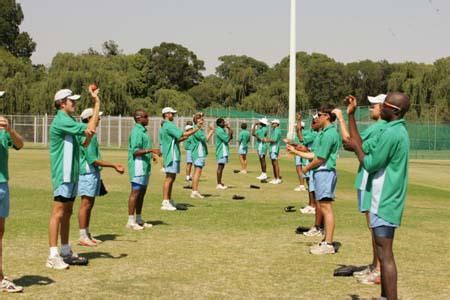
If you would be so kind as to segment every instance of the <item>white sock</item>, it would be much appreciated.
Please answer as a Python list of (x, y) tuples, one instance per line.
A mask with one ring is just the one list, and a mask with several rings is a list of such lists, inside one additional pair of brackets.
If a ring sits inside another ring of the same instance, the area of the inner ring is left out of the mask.
[(88, 233), (87, 227), (86, 229), (80, 229), (80, 238), (82, 239), (89, 238)]
[(58, 256), (58, 247), (50, 247), (50, 257), (54, 257)]
[(132, 224), (136, 223), (136, 220), (134, 215), (129, 215), (128, 218), (128, 224)]
[(136, 215), (136, 222), (140, 222), (143, 221), (143, 220), (141, 215)]
[(69, 255), (71, 253), (71, 249), (70, 244), (65, 244), (61, 246), (61, 254), (62, 256)]

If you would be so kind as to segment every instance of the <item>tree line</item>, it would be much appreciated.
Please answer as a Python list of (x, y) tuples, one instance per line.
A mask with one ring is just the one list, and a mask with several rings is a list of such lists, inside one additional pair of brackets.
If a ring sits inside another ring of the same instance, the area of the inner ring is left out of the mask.
[[(0, 90), (7, 90), (7, 95), (0, 103), (2, 114), (35, 114), (54, 113), (52, 97), (59, 88), (69, 88), (83, 96), (78, 109), (88, 106), (87, 84), (94, 82), (101, 88), (102, 110), (111, 115), (129, 115), (137, 108), (143, 108), (152, 114), (158, 114), (163, 106), (175, 106), (181, 114), (189, 115), (195, 111), (210, 108), (231, 108), (254, 111), (269, 115), (287, 115), (288, 106), (289, 57), (285, 57), (273, 66), (251, 57), (243, 55), (226, 55), (219, 57), (220, 64), (212, 75), (204, 76), (204, 62), (192, 51), (182, 45), (164, 42), (151, 48), (144, 48), (133, 54), (124, 54), (115, 41), (104, 41), (101, 52), (91, 48), (81, 53), (57, 53), (49, 66), (33, 65), (30, 58), (36, 46), (28, 34), (18, 30), (23, 17), (20, 5), (11, 0), (0, 0)], [(315, 108), (326, 102), (341, 104), (341, 100), (348, 94), (356, 95), (363, 105), (367, 105), (367, 96), (392, 91), (402, 91), (409, 95), (412, 103), (411, 119), (425, 119), (433, 115), (439, 121), (450, 122), (450, 57), (438, 59), (432, 64), (410, 62), (400, 63), (367, 60), (343, 64), (324, 54), (297, 52), (297, 109), (305, 110)]]

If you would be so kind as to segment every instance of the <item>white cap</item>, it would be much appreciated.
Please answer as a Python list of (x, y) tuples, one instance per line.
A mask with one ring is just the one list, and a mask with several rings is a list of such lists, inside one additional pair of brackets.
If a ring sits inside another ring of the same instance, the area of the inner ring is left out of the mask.
[(384, 103), (385, 99), (387, 95), (385, 94), (380, 94), (374, 97), (370, 96), (368, 96), (368, 101), (372, 104), (379, 104)]
[(312, 118), (315, 119), (316, 119), (320, 116), (317, 114), (318, 113), (314, 114)]
[[(93, 108), (88, 108), (84, 110), (83, 111), (80, 116), (81, 119), (84, 120), (89, 118), (93, 115), (94, 111)], [(100, 111), (99, 114), (99, 116), (103, 115), (103, 112)]]
[(66, 99), (67, 98), (71, 100), (76, 100), (80, 99), (81, 96), (79, 95), (74, 95), (72, 91), (68, 89), (60, 89), (55, 95), (54, 99), (55, 101), (60, 100)]
[(301, 123), (301, 127), (303, 127), (304, 129), (305, 125), (305, 124), (302, 120)]
[(7, 92), (4, 91), (0, 91), (0, 97), (1, 97)]
[(169, 113), (176, 113), (177, 111), (170, 107), (166, 107), (162, 109), (162, 114)]
[(273, 125), (274, 123), (279, 125), (280, 123), (279, 119), (273, 119), (271, 122)]
[(262, 118), (258, 120), (259, 122), (265, 124), (263, 125), (268, 125), (269, 122), (267, 118), (263, 117), (265, 118)]
[(191, 125), (186, 125), (185, 128), (185, 130), (193, 129), (193, 126)]

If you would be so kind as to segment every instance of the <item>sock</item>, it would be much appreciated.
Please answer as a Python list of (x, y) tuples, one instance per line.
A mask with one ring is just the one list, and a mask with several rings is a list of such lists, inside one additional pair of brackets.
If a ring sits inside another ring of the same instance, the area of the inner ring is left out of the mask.
[(58, 247), (50, 247), (50, 257), (54, 257), (58, 256)]
[(129, 215), (128, 218), (128, 224), (131, 224), (136, 223), (136, 220), (134, 215)]
[(143, 217), (139, 214), (140, 215), (136, 215), (136, 222), (139, 222), (143, 221), (142, 218)]
[(87, 229), (80, 229), (80, 239), (82, 239), (89, 238)]
[(64, 256), (69, 255), (71, 253), (71, 249), (70, 244), (65, 244), (61, 246), (61, 255)]

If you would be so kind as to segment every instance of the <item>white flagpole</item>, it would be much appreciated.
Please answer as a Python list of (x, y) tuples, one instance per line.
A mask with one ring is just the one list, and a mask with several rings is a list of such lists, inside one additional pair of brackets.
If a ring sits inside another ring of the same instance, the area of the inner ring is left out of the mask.
[(295, 121), (296, 111), (296, 0), (291, 0), (291, 6), (290, 13), (291, 11), (290, 22), (290, 56), (289, 89), (289, 105), (288, 128), (288, 138), (293, 139), (295, 135), (294, 125)]

